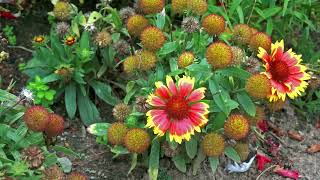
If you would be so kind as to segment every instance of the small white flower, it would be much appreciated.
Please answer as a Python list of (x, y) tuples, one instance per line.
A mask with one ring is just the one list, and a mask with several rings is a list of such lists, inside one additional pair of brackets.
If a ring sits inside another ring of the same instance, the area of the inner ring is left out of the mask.
[(229, 163), (226, 168), (226, 169), (229, 173), (236, 172), (244, 172), (248, 171), (252, 164), (256, 156), (254, 156), (248, 161), (250, 162), (246, 162), (239, 164), (235, 162), (233, 163)]
[(160, 14), (162, 14), (160, 15), (164, 17), (166, 14), (165, 8), (163, 8), (163, 9)]
[(35, 100), (33, 99), (33, 95), (32, 91), (28, 90), (30, 89), (24, 88), (23, 88), (20, 94), (20, 98), (24, 99), (29, 102)]
[(96, 26), (92, 23), (87, 23), (86, 25), (85, 23), (84, 29), (89, 32), (91, 33), (95, 31), (96, 30)]

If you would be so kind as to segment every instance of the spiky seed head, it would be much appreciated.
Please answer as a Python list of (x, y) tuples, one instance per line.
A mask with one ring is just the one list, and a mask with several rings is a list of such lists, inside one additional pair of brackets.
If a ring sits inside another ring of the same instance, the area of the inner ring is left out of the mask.
[(63, 117), (59, 116), (61, 115), (53, 114), (53, 113), (49, 115), (49, 122), (47, 128), (45, 130), (46, 135), (49, 137), (54, 137), (59, 135), (63, 133), (64, 129), (64, 121)]
[(145, 50), (141, 50), (143, 51), (138, 52), (136, 56), (138, 57), (140, 66), (139, 70), (143, 71), (147, 71), (150, 70), (156, 66), (157, 58), (156, 54), (153, 52)]
[(140, 66), (139, 58), (136, 56), (130, 56), (126, 58), (123, 63), (124, 71), (128, 74), (130, 74), (138, 70), (139, 70)]
[(250, 27), (252, 34), (253, 35), (259, 32), (256, 28)]
[(147, 98), (143, 96), (138, 96), (137, 98), (136, 96), (135, 104), (136, 110), (139, 112), (146, 113), (148, 111), (149, 107), (148, 103), (146, 102), (147, 100)]
[(119, 14), (121, 19), (123, 23), (127, 23), (127, 21), (129, 17), (134, 15), (135, 14), (135, 10), (133, 8), (129, 7), (125, 7), (125, 8), (120, 9)]
[(43, 174), (44, 176), (42, 180), (63, 180), (64, 178), (64, 174), (62, 170), (56, 165), (54, 165), (50, 167), (45, 169)]
[(45, 130), (49, 122), (49, 113), (46, 108), (45, 108), (41, 106), (33, 106), (29, 108), (28, 108), (25, 113), (24, 116), (24, 121), (29, 129), (30, 129), (37, 132), (41, 132)]
[(186, 9), (187, 11), (187, 5), (188, 1), (184, 0), (172, 0), (172, 11), (177, 14), (183, 14)]
[(241, 160), (241, 161), (245, 161), (248, 157), (249, 153), (249, 144), (247, 143), (241, 142), (237, 142), (235, 146), (234, 147), (234, 148), (239, 155)]
[(264, 111), (264, 107), (262, 106), (256, 106), (256, 112), (255, 117), (251, 117), (249, 118), (249, 122), (251, 126), (256, 126), (257, 122), (261, 120), (265, 120), (266, 116)]
[(144, 130), (139, 128), (135, 128), (128, 131), (124, 138), (124, 144), (126, 148), (127, 148), (129, 152), (134, 153), (142, 154), (143, 153), (149, 148), (150, 144), (150, 137), (148, 133)]
[(165, 5), (165, 0), (139, 0), (139, 7), (145, 15), (146, 14), (153, 14), (160, 13), (163, 9)]
[(248, 25), (244, 24), (239, 24), (235, 26), (234, 25), (233, 36), (235, 41), (240, 44), (249, 44), (250, 40), (252, 36), (252, 31), (250, 27)]
[(250, 126), (248, 120), (243, 116), (239, 114), (231, 114), (225, 123), (224, 126), (224, 131), (225, 135), (232, 139), (238, 140), (243, 139), (248, 136)]
[(21, 159), (27, 162), (27, 163), (31, 169), (33, 169), (37, 168), (41, 166), (45, 159), (45, 158), (41, 149), (37, 146), (31, 146), (27, 148), (23, 150), (22, 149), (21, 155)]
[(320, 87), (320, 76), (316, 75), (312, 75), (310, 80), (308, 81), (310, 89), (311, 88), (312, 89), (316, 89)]
[(156, 51), (162, 47), (166, 40), (164, 33), (158, 28), (153, 26), (149, 26), (142, 31), (140, 39), (144, 49), (155, 52)]
[(109, 32), (108, 32), (104, 30), (100, 32), (98, 32), (95, 36), (94, 41), (96, 45), (102, 48), (107, 47), (110, 43), (111, 45), (112, 39), (112, 38)]
[(261, 47), (267, 51), (268, 52), (270, 52), (271, 46), (272, 41), (270, 36), (265, 33), (261, 32), (257, 32), (259, 33), (254, 34), (251, 38), (249, 46), (253, 51), (257, 52), (259, 47)]
[(130, 54), (130, 46), (128, 42), (124, 40), (120, 39), (122, 40), (119, 40), (113, 43), (113, 48), (116, 52), (118, 55), (122, 57)]
[(254, 74), (248, 79), (247, 80), (245, 88), (249, 95), (254, 98), (259, 99), (263, 99), (269, 97), (267, 96), (271, 94), (271, 83), (269, 79), (263, 74)]
[(53, 11), (54, 16), (58, 19), (62, 21), (68, 20), (70, 16), (71, 10), (71, 5), (67, 2), (62, 1), (58, 1), (55, 5)]
[(114, 118), (118, 121), (123, 121), (131, 114), (132, 110), (130, 106), (124, 103), (120, 103), (116, 105), (115, 105), (112, 111), (113, 113)]
[(181, 54), (178, 58), (178, 65), (180, 68), (184, 68), (192, 64), (193, 63), (195, 58), (193, 53), (191, 52), (185, 52)]
[(70, 25), (68, 23), (64, 22), (58, 22), (56, 26), (56, 32), (59, 37), (63, 37), (63, 36), (67, 35), (67, 34), (70, 30)]
[(119, 122), (115, 122), (117, 123), (114, 123), (109, 127), (107, 132), (108, 142), (109, 142), (114, 145), (119, 145), (123, 144), (123, 139), (128, 130), (124, 123)]
[(246, 63), (246, 70), (252, 74), (260, 73), (259, 72), (261, 66), (261, 64), (259, 60), (259, 59), (256, 58), (251, 56), (252, 57), (249, 57)]
[(202, 26), (206, 32), (210, 35), (217, 35), (217, 36), (221, 34), (225, 29), (225, 21), (223, 17), (219, 15), (215, 14), (210, 14), (204, 18), (202, 22)]
[(139, 37), (141, 33), (149, 24), (148, 20), (143, 16), (141, 15), (136, 14), (131, 16), (130, 16), (127, 22), (127, 27), (129, 34), (135, 37)]
[(185, 17), (182, 22), (182, 28), (188, 33), (192, 33), (198, 30), (200, 29), (198, 28), (200, 28), (198, 19), (192, 16), (188, 16), (190, 17)]
[(221, 155), (224, 151), (225, 146), (225, 142), (224, 138), (220, 135), (216, 133), (209, 133), (211, 134), (207, 134), (202, 141), (201, 146), (203, 151), (206, 156), (213, 157), (217, 157)]
[(80, 172), (73, 172), (67, 176), (66, 180), (88, 180), (88, 178), (84, 173)]
[(235, 65), (239, 65), (244, 61), (245, 55), (244, 51), (240, 48), (236, 46), (233, 46), (231, 47), (233, 55), (232, 63)]
[(191, 0), (187, 1), (187, 6), (189, 10), (191, 10), (194, 14), (199, 15), (199, 16), (204, 14), (206, 13), (208, 9), (208, 5), (206, 1), (207, 0)]
[(69, 81), (70, 80), (72, 75), (74, 71), (74, 68), (70, 67), (62, 67), (58, 69), (54, 72), (54, 73), (62, 77), (65, 81)]
[(226, 44), (222, 42), (214, 42), (216, 43), (212, 43), (207, 49), (206, 52), (206, 56), (208, 63), (212, 65), (214, 69), (224, 68), (230, 65), (232, 62), (233, 55), (231, 47)]
[(288, 102), (287, 101), (277, 100), (279, 101), (272, 102), (268, 102), (267, 105), (268, 109), (272, 112), (274, 112), (281, 111), (285, 106)]

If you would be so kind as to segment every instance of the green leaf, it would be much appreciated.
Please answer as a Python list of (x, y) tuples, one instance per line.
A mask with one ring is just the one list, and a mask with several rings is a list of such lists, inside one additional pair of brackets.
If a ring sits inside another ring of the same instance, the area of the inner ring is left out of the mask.
[(233, 14), (238, 7), (242, 7), (240, 5), (242, 0), (235, 0), (231, 1), (231, 3), (230, 8), (228, 12), (230, 17), (232, 17)]
[(110, 149), (111, 152), (115, 154), (112, 158), (114, 159), (115, 158), (119, 156), (119, 155), (128, 154), (129, 154), (129, 151), (124, 147), (120, 145), (117, 145), (113, 147)]
[(121, 30), (122, 24), (122, 22), (120, 18), (119, 14), (117, 10), (112, 8), (108, 8), (108, 10), (111, 14), (112, 20), (117, 30)]
[(136, 166), (137, 164), (138, 154), (137, 153), (133, 153), (132, 156), (131, 166), (129, 170), (127, 175), (129, 175)]
[(198, 169), (200, 169), (201, 162), (202, 163), (205, 159), (206, 157), (201, 148), (201, 146), (199, 146), (198, 150), (198, 154), (196, 158), (193, 162), (193, 175), (195, 176), (197, 173)]
[(91, 85), (95, 92), (98, 97), (107, 103), (113, 106), (116, 105), (119, 101), (112, 93), (112, 88), (108, 85), (98, 81), (90, 81), (89, 84)]
[(282, 16), (285, 16), (288, 6), (288, 4), (289, 0), (284, 0), (283, 11), (282, 12)]
[(240, 23), (244, 23), (244, 18), (243, 11), (240, 5), (239, 7), (238, 5), (237, 9), (236, 9), (238, 14)]
[(65, 91), (65, 104), (68, 115), (70, 119), (72, 119), (76, 116), (75, 115), (77, 109), (76, 94), (76, 87), (74, 83), (70, 83), (70, 84), (66, 86)]
[(254, 117), (256, 113), (256, 108), (254, 104), (251, 99), (247, 93), (247, 92), (242, 91), (242, 92), (237, 93), (237, 97), (238, 101), (242, 107), (250, 116)]
[(184, 173), (186, 173), (186, 163), (184, 155), (180, 154), (172, 158), (173, 161), (178, 170)]
[(58, 75), (54, 73), (51, 74), (43, 78), (42, 81), (44, 83), (48, 83), (56, 81), (60, 79), (59, 75)]
[(227, 101), (226, 97), (223, 97), (222, 94), (223, 92), (228, 93), (218, 85), (216, 81), (212, 79), (212, 80), (209, 81), (209, 88), (213, 97), (214, 102), (216, 103), (220, 110), (226, 114), (229, 114), (230, 110), (225, 104), (225, 101)]
[(210, 120), (209, 122), (208, 129), (212, 129), (213, 131), (223, 128), (224, 124), (224, 123), (227, 118), (226, 114), (222, 112), (220, 112), (214, 116), (213, 120)]
[(272, 34), (273, 28), (273, 24), (272, 19), (268, 19), (267, 22), (267, 24), (266, 33), (271, 36)]
[(226, 156), (227, 156), (234, 161), (240, 163), (241, 160), (239, 155), (238, 154), (235, 149), (229, 146), (225, 148), (224, 152)]
[(88, 19), (88, 23), (91, 24), (95, 22), (101, 18), (102, 18), (102, 16), (99, 12), (93, 11), (90, 15)]
[(91, 125), (87, 128), (87, 130), (88, 132), (93, 135), (100, 136), (105, 136), (107, 133), (107, 131), (111, 124), (107, 123), (96, 123)]
[(59, 158), (57, 159), (62, 168), (62, 169), (64, 173), (68, 173), (71, 172), (72, 166), (72, 162), (66, 157), (61, 157), (63, 158)]
[(148, 171), (149, 177), (150, 180), (157, 180), (159, 168), (160, 149), (160, 145), (158, 141), (158, 139), (154, 139), (152, 142), (151, 150), (149, 158), (149, 167)]
[(50, 153), (49, 155), (45, 156), (45, 160), (43, 164), (44, 164), (45, 167), (49, 167), (57, 163), (57, 159), (58, 159), (57, 155), (54, 153)]
[(54, 98), (55, 93), (56, 95), (56, 91), (54, 90), (50, 90), (45, 92), (45, 97), (48, 101), (52, 101)]
[(219, 162), (219, 161), (218, 157), (210, 157), (208, 158), (209, 160), (210, 165), (213, 175), (214, 175), (218, 166)]
[(98, 111), (96, 107), (89, 98), (88, 96), (83, 95), (81, 91), (79, 90), (77, 94), (77, 98), (78, 106), (79, 111), (82, 122), (87, 126), (96, 122), (100, 120), (100, 116)]
[(165, 43), (163, 47), (159, 50), (158, 55), (167, 55), (175, 51), (176, 51), (176, 50), (178, 46), (178, 41), (173, 41), (175, 42), (169, 42)]
[(191, 159), (192, 159), (196, 156), (198, 147), (197, 148), (198, 144), (198, 141), (194, 138), (196, 137), (194, 137), (189, 140), (191, 141), (186, 141), (185, 144), (185, 146), (187, 154), (190, 158)]
[(225, 76), (230, 76), (237, 77), (244, 80), (248, 79), (251, 75), (250, 73), (244, 70), (237, 67), (228, 67), (230, 68), (221, 69), (223, 70), (218, 70), (218, 72), (220, 72)]
[(156, 16), (156, 25), (159, 29), (163, 29), (165, 24), (166, 16), (165, 14), (164, 16), (160, 13), (159, 12)]
[(80, 158), (79, 154), (73, 151), (72, 149), (64, 147), (65, 146), (54, 145), (56, 146), (51, 147), (56, 151), (61, 152), (67, 155), (69, 155), (75, 157)]
[(89, 44), (90, 40), (90, 35), (88, 31), (83, 31), (82, 36), (81, 34), (80, 45), (81, 50), (90, 49), (90, 42)]

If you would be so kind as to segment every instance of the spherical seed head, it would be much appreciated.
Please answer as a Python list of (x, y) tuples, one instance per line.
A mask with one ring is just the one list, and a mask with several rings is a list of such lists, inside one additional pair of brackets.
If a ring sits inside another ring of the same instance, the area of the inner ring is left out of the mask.
[(249, 46), (253, 51), (257, 52), (259, 47), (261, 47), (267, 51), (268, 52), (270, 52), (271, 46), (272, 41), (270, 36), (265, 33), (261, 32), (257, 32), (259, 33), (255, 33), (251, 38)]
[(191, 33), (195, 32), (196, 31), (201, 27), (199, 27), (199, 23), (198, 19), (192, 16), (188, 16), (190, 17), (185, 17), (182, 22), (182, 27), (186, 32)]
[(97, 45), (102, 48), (105, 47), (106, 47), (112, 42), (112, 38), (110, 34), (106, 31), (100, 31), (102, 32), (98, 32), (95, 36), (94, 40), (96, 45)]
[(239, 65), (243, 62), (245, 55), (245, 54), (242, 49), (236, 46), (233, 46), (231, 47), (233, 55), (232, 63), (235, 65)]
[(37, 168), (41, 166), (45, 159), (44, 155), (43, 154), (41, 149), (37, 146), (31, 146), (27, 148), (23, 150), (22, 149), (21, 155), (21, 159), (27, 162), (30, 168), (32, 169)]
[(177, 14), (183, 14), (186, 9), (187, 11), (187, 5), (188, 1), (184, 0), (172, 0), (172, 11)]
[(252, 34), (253, 35), (259, 32), (256, 28), (250, 27)]
[(88, 178), (84, 173), (76, 172), (72, 172), (71, 174), (67, 176), (66, 180), (88, 180)]
[(114, 118), (118, 121), (123, 121), (130, 115), (132, 110), (131, 111), (131, 107), (124, 103), (121, 103), (114, 106), (113, 110), (113, 114)]
[(263, 99), (268, 97), (269, 94), (270, 96), (271, 90), (271, 83), (269, 79), (263, 74), (254, 74), (248, 79), (247, 80), (245, 88), (249, 95), (254, 98), (259, 99)]
[(206, 155), (210, 157), (217, 157), (221, 155), (224, 151), (225, 146), (225, 142), (224, 138), (220, 135), (215, 133), (209, 133), (211, 134), (207, 134), (202, 141), (201, 146), (204, 153)]
[(58, 19), (64, 21), (64, 20), (68, 20), (70, 16), (71, 10), (71, 5), (67, 2), (62, 1), (58, 1), (55, 5), (53, 11), (54, 16)]
[(119, 145), (123, 144), (123, 139), (128, 130), (124, 123), (119, 122), (115, 122), (117, 123), (114, 123), (109, 127), (107, 132), (108, 140), (111, 144), (115, 145)]
[(127, 74), (130, 74), (139, 69), (140, 65), (139, 60), (137, 56), (130, 56), (125, 59), (123, 64), (124, 70)]
[(224, 125), (224, 131), (227, 136), (232, 139), (239, 140), (244, 138), (247, 137), (247, 136), (249, 132), (249, 123), (247, 119), (244, 116), (236, 114), (232, 114), (234, 115), (230, 115)]
[(129, 7), (125, 7), (125, 8), (120, 9), (119, 13), (121, 20), (125, 23), (127, 23), (127, 21), (129, 17), (134, 15), (135, 14), (135, 10), (133, 8)]
[(185, 52), (181, 54), (178, 59), (178, 65), (180, 68), (184, 68), (192, 64), (193, 63), (195, 58), (193, 53), (189, 52)]
[(204, 14), (206, 13), (208, 9), (208, 5), (206, 1), (207, 0), (189, 0), (188, 2), (187, 0), (187, 5), (188, 9), (189, 9), (194, 13), (199, 16)]
[(141, 15), (136, 14), (131, 16), (130, 16), (127, 22), (127, 28), (130, 35), (137, 37), (139, 37), (142, 31), (149, 25), (148, 21), (145, 17)]
[(113, 48), (119, 56), (123, 56), (122, 57), (130, 54), (130, 46), (128, 42), (124, 40), (121, 39), (121, 40), (114, 42), (113, 47)]
[(124, 144), (126, 148), (127, 148), (129, 152), (134, 153), (142, 154), (143, 153), (149, 148), (150, 144), (150, 137), (148, 133), (144, 130), (142, 129), (136, 128), (128, 131), (124, 138)]
[(59, 116), (61, 115), (53, 114), (53, 113), (49, 115), (49, 122), (47, 128), (45, 130), (46, 135), (49, 137), (54, 137), (59, 135), (63, 133), (64, 129), (64, 121), (63, 117)]
[(140, 39), (144, 49), (155, 52), (156, 51), (162, 47), (166, 40), (164, 33), (158, 28), (153, 26), (149, 26), (142, 31)]
[(239, 24), (235, 26), (233, 31), (234, 39), (237, 43), (244, 44), (249, 44), (250, 40), (252, 36), (252, 31), (250, 27), (248, 25), (244, 24)]
[(157, 59), (156, 54), (150, 51), (144, 50), (143, 50), (137, 54), (138, 60), (139, 58), (140, 70), (145, 71), (147, 71), (155, 67), (156, 65)]
[(249, 57), (246, 63), (246, 70), (252, 74), (260, 73), (259, 72), (259, 68), (260, 70), (261, 65), (260, 61), (257, 58), (253, 57)]
[(206, 32), (210, 35), (220, 35), (225, 29), (225, 21), (223, 17), (216, 14), (210, 14), (204, 18), (202, 22), (202, 26)]
[(266, 118), (265, 112), (264, 111), (264, 107), (262, 106), (257, 106), (256, 108), (256, 112), (255, 117), (251, 117), (249, 118), (249, 122), (251, 126), (256, 126), (258, 121), (263, 120)]
[(270, 110), (272, 112), (276, 112), (282, 110), (287, 103), (287, 101), (277, 100), (279, 101), (272, 102), (268, 102), (267, 106)]
[(213, 43), (208, 47), (206, 52), (206, 56), (208, 63), (212, 65), (214, 69), (224, 68), (230, 65), (232, 62), (233, 55), (231, 47), (226, 44), (222, 42), (216, 42), (214, 43)]
[(49, 122), (49, 112), (44, 107), (40, 106), (33, 106), (29, 108), (28, 108), (25, 113), (24, 116), (24, 120), (28, 128), (32, 130), (37, 132), (41, 132), (45, 130)]
[(241, 161), (245, 161), (248, 157), (249, 153), (249, 145), (248, 143), (238, 142), (237, 143), (234, 147), (234, 148), (239, 155), (241, 160)]
[(139, 0), (139, 6), (141, 10), (142, 10), (144, 14), (153, 14), (161, 12), (165, 5), (165, 0)]
[(64, 178), (64, 174), (62, 170), (56, 165), (54, 165), (50, 167), (45, 169), (43, 174), (44, 174), (43, 180), (63, 180)]
[(146, 113), (148, 111), (149, 107), (148, 103), (147, 102), (147, 98), (143, 96), (138, 96), (137, 98), (136, 96), (135, 106), (137, 111), (139, 112)]
[(56, 28), (56, 32), (58, 36), (62, 37), (66, 35), (69, 31), (70, 29), (70, 25), (68, 23), (64, 22), (58, 22)]

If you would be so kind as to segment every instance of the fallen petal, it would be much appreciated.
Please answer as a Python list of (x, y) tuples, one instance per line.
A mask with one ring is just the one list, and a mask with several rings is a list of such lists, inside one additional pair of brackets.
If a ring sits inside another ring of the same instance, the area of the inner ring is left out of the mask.
[(257, 161), (257, 167), (259, 171), (262, 171), (264, 169), (265, 165), (266, 164), (271, 162), (272, 161), (271, 158), (268, 157), (262, 154), (258, 154), (256, 155)]
[(269, 128), (268, 124), (266, 120), (261, 120), (257, 122), (257, 128), (261, 130), (260, 131), (264, 133), (265, 132), (267, 132)]
[(307, 149), (307, 152), (310, 153), (315, 153), (320, 152), (320, 144), (314, 144), (310, 146), (311, 147)]
[(288, 132), (288, 136), (292, 139), (299, 141), (302, 141), (304, 138), (302, 135), (297, 132), (290, 130)]
[(299, 172), (296, 170), (291, 170), (285, 169), (279, 166), (277, 166), (274, 170), (274, 172), (280, 175), (281, 176), (289, 178), (296, 180), (300, 179), (299, 178)]

